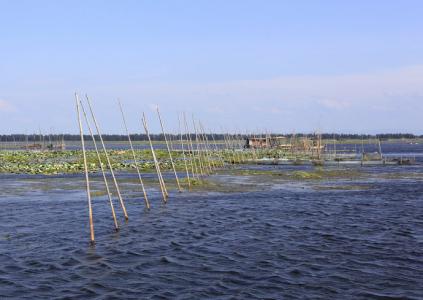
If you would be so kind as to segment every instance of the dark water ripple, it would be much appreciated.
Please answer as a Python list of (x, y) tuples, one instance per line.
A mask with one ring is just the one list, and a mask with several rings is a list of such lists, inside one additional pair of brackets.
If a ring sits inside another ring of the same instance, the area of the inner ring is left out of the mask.
[[(275, 190), (226, 194), (175, 194), (167, 205), (161, 205), (158, 193), (153, 200), (153, 210), (145, 212), (142, 201), (132, 192), (126, 195), (130, 222), (121, 222), (122, 230), (114, 233), (109, 209), (104, 198), (95, 198), (94, 205), (97, 246), (91, 249), (87, 243), (88, 233), (85, 195), (83, 191), (54, 189), (27, 193), (23, 196), (3, 196), (1, 200), (0, 275), (0, 298), (29, 299), (258, 299), (334, 299), (423, 299), (423, 187), (421, 182), (405, 181), (376, 182), (373, 189), (362, 191), (323, 191)], [(78, 179), (72, 179), (74, 183), (83, 183)], [(9, 183), (3, 180), (3, 187)]]

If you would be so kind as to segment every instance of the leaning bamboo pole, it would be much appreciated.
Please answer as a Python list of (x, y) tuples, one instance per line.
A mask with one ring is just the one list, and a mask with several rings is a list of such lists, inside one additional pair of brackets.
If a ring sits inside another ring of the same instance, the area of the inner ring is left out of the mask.
[[(234, 164), (235, 163), (235, 159), (232, 152), (230, 148), (229, 140), (228, 139), (227, 134), (224, 133), (224, 131), (221, 132), (223, 132), (223, 136), (225, 144), (225, 155), (227, 151), (228, 153), (228, 155), (230, 160), (230, 164)], [(231, 157), (232, 155), (232, 159)]]
[(83, 113), (85, 121), (89, 130), (92, 140), (96, 154), (100, 167), (102, 174), (103, 179), (111, 208), (113, 220), (114, 220), (115, 230), (117, 231), (119, 230), (119, 226), (117, 220), (115, 211), (112, 198), (112, 194), (110, 191), (109, 185), (106, 176), (102, 161), (99, 153), (96, 141), (89, 122), (88, 119), (86, 112), (83, 105), (82, 101), (79, 101), (79, 103)]
[(125, 219), (128, 220), (128, 217), (126, 208), (122, 197), (120, 191), (118, 183), (116, 178), (114, 172), (110, 159), (105, 146), (104, 141), (101, 134), (100, 129), (94, 114), (90, 100), (88, 96), (86, 96), (86, 98), (91, 114), (96, 130), (101, 142), (104, 154), (106, 158), (108, 165), (118, 196), (124, 215)]
[(158, 105), (156, 108), (162, 131), (165, 141), (169, 156), (174, 173), (176, 182), (178, 187), (178, 191), (181, 192), (183, 192), (182, 191), (179, 180), (174, 162), (168, 140), (165, 132), (163, 123), (159, 109)]
[(150, 148), (152, 153), (152, 155), (156, 170), (163, 198), (163, 202), (166, 203), (168, 195), (164, 180), (163, 179), (160, 169), (159, 163), (156, 156), (154, 149), (149, 132), (145, 114), (143, 113), (142, 121), (145, 132), (149, 141)]
[(241, 161), (239, 155), (236, 150), (234, 138), (233, 134), (228, 134), (228, 137), (230, 144), (231, 147), (233, 152), (234, 162), (236, 161), (239, 163), (237, 164), (241, 163)]
[(211, 171), (212, 171), (215, 169), (215, 165), (214, 161), (210, 152), (209, 146), (208, 139), (201, 121), (198, 121), (201, 135), (204, 142), (204, 146), (206, 153), (207, 158), (208, 156), (208, 164)]
[[(167, 135), (169, 142), (170, 149), (172, 152), (175, 151), (174, 143), (173, 141), (173, 137), (171, 136), (175, 135), (172, 133), (171, 133)], [(176, 138), (177, 140), (178, 135), (179, 134), (175, 134)]]
[(199, 162), (199, 166), (200, 172), (202, 175), (205, 175), (207, 172), (204, 167), (202, 159), (202, 154), (199, 145), (199, 139), (198, 134), (195, 123), (194, 118), (194, 116), (192, 116), (193, 126), (194, 131), (195, 135), (196, 150)]
[(214, 146), (214, 148), (218, 157), (219, 160), (223, 168), (225, 165), (225, 163), (223, 158), (223, 154), (221, 154), (221, 152), (218, 146), (215, 138), (213, 133), (211, 133), (212, 138)]
[(208, 155), (204, 137), (203, 136), (200, 126), (200, 122), (198, 122), (199, 126), (198, 127), (198, 134), (200, 143), (200, 147), (202, 154), (203, 159), (205, 167), (209, 174), (212, 173), (212, 169)]
[(124, 125), (127, 135), (130, 148), (134, 162), (135, 167), (144, 197), (144, 201), (147, 209), (150, 209), (150, 204), (147, 195), (142, 177), (138, 165), (138, 161), (136, 157), (134, 148), (127, 125), (126, 120), (121, 102), (118, 100), (119, 105)]
[[(185, 135), (187, 143), (187, 148), (188, 154), (190, 158), (190, 163), (192, 174), (192, 178), (195, 179), (196, 177), (198, 178), (196, 175), (196, 171), (197, 171), (194, 159), (193, 152), (191, 146), (190, 140), (188, 127), (186, 121), (185, 114), (183, 114), (184, 122), (185, 120), (184, 124), (181, 125), (184, 127), (185, 127)], [(182, 119), (181, 122), (182, 124)]]
[[(197, 168), (197, 165), (195, 155), (191, 134), (189, 131), (188, 123), (187, 122), (185, 113), (183, 113), (184, 121), (186, 132), (188, 139), (189, 143), (188, 143), (194, 167), (195, 173), (197, 176), (195, 177), (199, 178), (201, 174), (199, 172), (199, 168)], [(194, 177), (194, 172), (193, 175)]]
[[(185, 154), (183, 138), (181, 122), (179, 114), (178, 115), (178, 123), (180, 135), (180, 139), (182, 154), (184, 162), (184, 164), (186, 172), (188, 187), (189, 190), (191, 190), (191, 182), (188, 167), (187, 159)], [(191, 165), (192, 167), (192, 163), (191, 161)]]
[(235, 145), (233, 135), (228, 133), (227, 135), (228, 143), (231, 149), (233, 158), (234, 164), (237, 163), (239, 164), (241, 162), (238, 154), (235, 148)]
[(77, 110), (79, 128), (82, 148), (84, 165), (85, 174), (86, 188), (88, 203), (89, 216), (90, 238), (91, 244), (95, 243), (94, 227), (93, 220), (93, 213), (92, 209), (91, 196), (89, 179), (87, 161), (83, 132), (80, 112), (78, 95), (75, 93), (76, 106)]

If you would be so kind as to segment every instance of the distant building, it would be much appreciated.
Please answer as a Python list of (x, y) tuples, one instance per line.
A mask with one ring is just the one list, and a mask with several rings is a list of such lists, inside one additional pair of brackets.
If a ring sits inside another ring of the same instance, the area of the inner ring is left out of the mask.
[(276, 137), (270, 137), (262, 138), (264, 137), (254, 138), (247, 138), (246, 141), (245, 148), (259, 149), (262, 148), (274, 148), (290, 146), (286, 144), (287, 140), (287, 138), (283, 136), (280, 136)]

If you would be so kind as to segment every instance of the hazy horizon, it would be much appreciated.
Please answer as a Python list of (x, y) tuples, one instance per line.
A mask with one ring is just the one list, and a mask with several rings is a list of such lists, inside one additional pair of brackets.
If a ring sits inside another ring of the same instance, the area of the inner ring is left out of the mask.
[(383, 1), (355, 1), (350, 3), (334, 1), (265, 1), (123, 1), (117, 2), (95, 1), (0, 1), (0, 31), (2, 39), (0, 70), (0, 134), (23, 133), (78, 133), (73, 93), (88, 94), (91, 98), (103, 133), (125, 134), (117, 102), (120, 97), (125, 110), (130, 132), (142, 134), (141, 113), (146, 112), (152, 132), (159, 133), (159, 125), (154, 109), (159, 104), (168, 131), (178, 130), (177, 114), (183, 111), (200, 119), (207, 129), (214, 131), (260, 132), (268, 131), (285, 133), (318, 131), (323, 132), (368, 134), (385, 133), (404, 133), (423, 134), (420, 117), (423, 110), (423, 20), (420, 15), (423, 5), (420, 1), (389, 2)]

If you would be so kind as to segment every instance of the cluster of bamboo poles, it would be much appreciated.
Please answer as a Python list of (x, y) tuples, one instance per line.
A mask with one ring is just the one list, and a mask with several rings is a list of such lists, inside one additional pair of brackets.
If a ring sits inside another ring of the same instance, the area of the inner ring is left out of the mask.
[[(246, 158), (242, 153), (236, 150), (243, 147), (241, 140), (238, 136), (225, 135), (224, 142), (224, 147), (219, 147), (213, 134), (206, 134), (203, 124), (192, 117), (192, 128), (194, 133), (190, 132), (189, 122), (184, 112), (178, 118), (180, 151), (182, 155), (184, 174), (186, 178), (187, 189), (189, 192), (195, 182), (223, 167), (228, 165), (224, 157), (230, 157), (229, 163), (243, 163)], [(125, 219), (129, 219), (124, 200), (107, 150), (102, 136), (98, 122), (95, 116), (90, 98), (86, 96), (85, 105), (76, 92), (75, 97), (82, 150), (88, 204), (90, 237), (90, 241), (94, 244), (95, 240), (93, 214), (87, 154), (84, 137), (83, 119), (90, 135), (105, 187), (112, 214), (115, 230), (119, 231), (119, 226), (114, 205), (113, 196), (108, 177), (111, 177), (113, 186)], [(143, 112), (141, 119), (144, 130), (148, 140), (161, 193), (163, 203), (168, 203), (169, 193), (151, 137), (146, 116)], [(118, 100), (120, 110), (135, 168), (141, 189), (146, 209), (150, 209), (151, 207), (134, 148), (129, 131), (121, 102)], [(157, 106), (157, 115), (178, 191), (183, 192), (183, 185), (179, 177), (172, 152), (174, 151), (174, 143), (171, 139), (171, 135), (166, 134), (164, 121)], [(105, 164), (102, 160), (100, 152), (104, 154)], [(90, 123), (94, 123), (95, 134)], [(212, 140), (208, 140), (211, 135)]]

